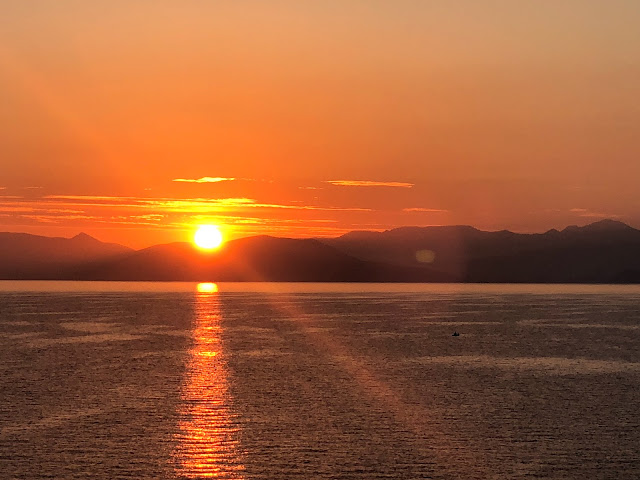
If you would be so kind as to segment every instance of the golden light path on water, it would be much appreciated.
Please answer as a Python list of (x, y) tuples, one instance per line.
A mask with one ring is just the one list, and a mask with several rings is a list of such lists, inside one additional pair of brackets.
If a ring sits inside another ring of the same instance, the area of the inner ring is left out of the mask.
[(182, 390), (178, 441), (174, 456), (174, 463), (177, 474), (182, 478), (213, 478), (242, 479), (244, 467), (238, 449), (238, 438), (239, 430), (231, 406), (231, 400), (228, 384), (228, 373), (223, 343), (221, 339), (221, 315), (217, 285), (212, 283), (201, 283), (197, 287), (193, 336), (193, 344)]

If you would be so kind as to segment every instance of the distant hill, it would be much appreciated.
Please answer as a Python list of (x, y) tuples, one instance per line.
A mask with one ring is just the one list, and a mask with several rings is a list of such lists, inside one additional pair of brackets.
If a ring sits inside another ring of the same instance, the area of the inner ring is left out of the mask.
[(486, 232), (467, 226), (421, 227), (405, 227), (382, 232), (352, 232), (337, 238), (324, 240), (327, 244), (364, 261), (384, 262), (392, 265), (411, 266), (428, 265), (432, 270), (453, 277), (455, 281), (474, 282), (517, 282), (586, 283), (635, 282), (640, 278), (640, 231), (620, 222), (612, 220), (603, 220), (583, 227), (571, 226), (561, 231), (551, 230), (542, 234), (519, 234), (508, 231)]
[(83, 233), (70, 239), (40, 237), (24, 234), (0, 233), (0, 279), (144, 280), (155, 281), (242, 281), (401, 282), (596, 283), (640, 283), (640, 231), (620, 222), (604, 220), (582, 227), (573, 226), (538, 234), (519, 234), (508, 231), (486, 232), (469, 226), (407, 227), (380, 232), (352, 232), (334, 239), (294, 239), (265, 236), (250, 237), (227, 242), (221, 249), (211, 252), (200, 251), (187, 242), (158, 245), (137, 251), (118, 245), (103, 243)]
[(429, 269), (399, 268), (360, 260), (342, 252), (315, 239), (294, 239), (258, 236), (230, 241), (221, 248), (212, 252), (201, 251), (186, 243), (176, 243), (154, 246), (115, 260), (100, 263), (89, 266), (77, 275), (77, 279), (106, 280), (193, 281), (256, 281), (335, 282), (392, 281), (445, 281), (444, 277), (435, 275)]
[(0, 232), (0, 279), (56, 279), (68, 277), (73, 269), (92, 262), (112, 260), (126, 254), (133, 252), (130, 248), (116, 244), (102, 242), (84, 233), (78, 235), (72, 238), (52, 237), (47, 237), (21, 233)]

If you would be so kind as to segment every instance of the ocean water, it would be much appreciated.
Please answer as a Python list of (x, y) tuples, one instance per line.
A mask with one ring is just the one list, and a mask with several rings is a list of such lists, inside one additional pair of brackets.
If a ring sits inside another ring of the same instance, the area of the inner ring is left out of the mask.
[(172, 479), (176, 478), (265, 479), (640, 479), (640, 287), (586, 286), (259, 284), (192, 284), (0, 282), (0, 479)]

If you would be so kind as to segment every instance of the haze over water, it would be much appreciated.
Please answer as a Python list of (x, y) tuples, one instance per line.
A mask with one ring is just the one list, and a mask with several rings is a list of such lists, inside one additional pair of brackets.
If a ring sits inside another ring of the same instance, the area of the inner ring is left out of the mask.
[(0, 470), (2, 478), (28, 479), (201, 478), (264, 479), (322, 478), (369, 479), (459, 478), (472, 479), (568, 478), (612, 479), (640, 477), (640, 286), (256, 284), (143, 284), (48, 282), (0, 282)]

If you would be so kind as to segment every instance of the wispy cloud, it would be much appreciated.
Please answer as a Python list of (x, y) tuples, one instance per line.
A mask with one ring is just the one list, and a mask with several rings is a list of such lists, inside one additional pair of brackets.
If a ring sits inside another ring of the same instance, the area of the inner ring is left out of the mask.
[(209, 223), (229, 225), (236, 234), (253, 235), (268, 232), (272, 234), (326, 236), (340, 235), (349, 230), (350, 226), (338, 227), (338, 219), (330, 217), (343, 212), (372, 212), (371, 209), (346, 206), (316, 205), (301, 203), (263, 203), (251, 198), (193, 198), (93, 195), (46, 195), (36, 198), (21, 197), (11, 198), (0, 198), (0, 225), (45, 225), (55, 227), (65, 227), (76, 226), (81, 229), (90, 226), (97, 228), (147, 228), (151, 230), (176, 229), (183, 230), (192, 228), (194, 224), (205, 220)]
[(163, 211), (175, 211), (182, 212), (214, 209), (218, 207), (227, 207), (251, 206), (255, 205), (255, 200), (243, 197), (237, 198), (221, 198), (217, 199), (197, 198), (178, 199), (174, 198), (156, 197), (108, 196), (78, 195), (47, 195), (42, 198), (46, 201), (59, 202), (69, 205), (88, 207), (111, 207), (142, 208), (146, 209), (151, 208)]
[(357, 211), (361, 212), (370, 211), (372, 210), (368, 208), (350, 207), (335, 207), (331, 206), (323, 207), (307, 205), (294, 205), (272, 204), (255, 204), (254, 207), (263, 208), (281, 209), (302, 210), (309, 210), (332, 211)]
[(138, 197), (120, 196), (107, 196), (85, 195), (47, 195), (42, 198), (49, 200), (66, 200), (99, 201), (120, 201), (133, 200)]
[(385, 182), (362, 180), (332, 180), (325, 182), (337, 186), (365, 187), (385, 187), (408, 188), (412, 188), (415, 184), (403, 182)]
[(215, 183), (227, 181), (233, 181), (236, 179), (232, 177), (210, 177), (207, 176), (196, 179), (177, 178), (172, 180), (173, 182), (196, 183)]
[(440, 213), (449, 212), (449, 210), (443, 209), (424, 208), (420, 207), (415, 207), (411, 208), (405, 208), (401, 211), (408, 212), (419, 212), (436, 213)]
[(55, 224), (59, 222), (59, 217), (53, 217), (45, 215), (22, 215), (21, 218), (29, 220), (32, 220), (38, 223), (51, 224)]
[(321, 211), (372, 211), (368, 208), (305, 205), (301, 204), (293, 205), (289, 204), (259, 203), (253, 199), (241, 197), (237, 198), (224, 198), (214, 199), (200, 198), (184, 199), (117, 196), (65, 195), (46, 195), (42, 200), (62, 203), (66, 205), (80, 207), (114, 207), (141, 208), (145, 209), (152, 208), (159, 211), (168, 211), (188, 213), (195, 213), (214, 210), (234, 210), (251, 208), (260, 209), (314, 210)]
[(568, 211), (581, 217), (586, 218), (597, 218), (601, 219), (610, 218), (620, 218), (622, 215), (608, 213), (594, 212), (587, 209), (581, 208), (573, 208)]
[(0, 212), (7, 213), (31, 213), (36, 212), (50, 214), (74, 214), (83, 213), (83, 210), (52, 208), (40, 208), (36, 206), (20, 206), (22, 205), (26, 205), (26, 202), (21, 202), (18, 206), (14, 206), (4, 203), (0, 203)]

